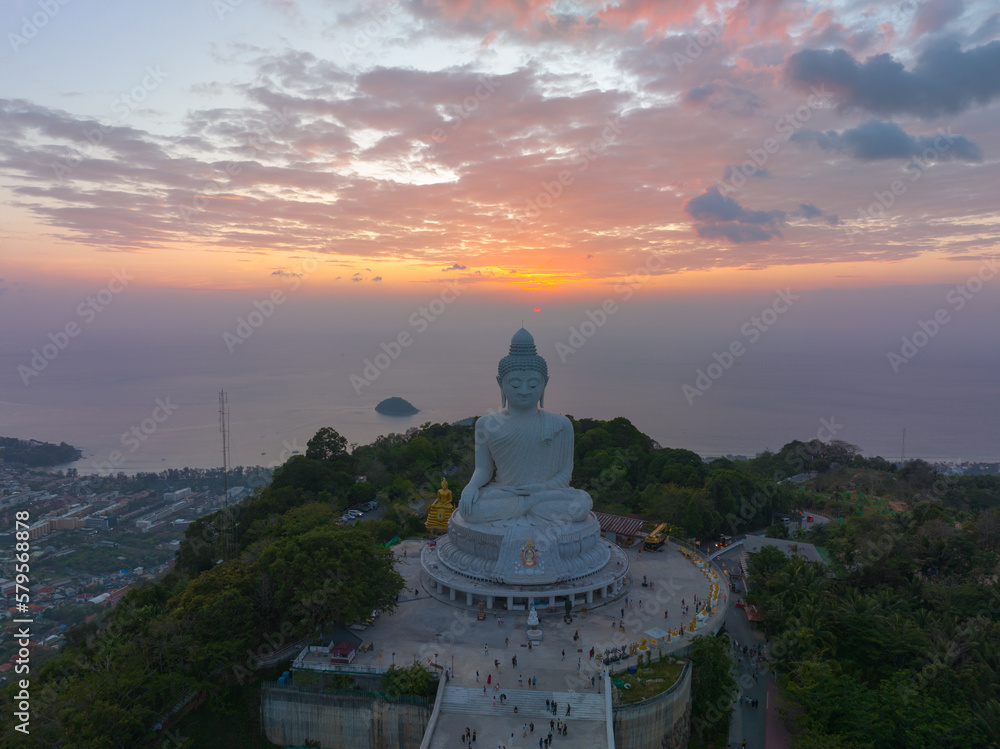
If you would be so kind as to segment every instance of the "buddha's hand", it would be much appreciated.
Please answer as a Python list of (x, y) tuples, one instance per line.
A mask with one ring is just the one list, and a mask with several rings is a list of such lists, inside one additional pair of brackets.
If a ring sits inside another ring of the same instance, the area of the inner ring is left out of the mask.
[(518, 496), (529, 496), (544, 491), (547, 487), (541, 483), (531, 484), (508, 487), (503, 487), (504, 490), (509, 492)]
[(462, 516), (467, 518), (472, 515), (474, 503), (479, 499), (481, 489), (470, 484), (463, 489), (459, 506), (459, 510)]

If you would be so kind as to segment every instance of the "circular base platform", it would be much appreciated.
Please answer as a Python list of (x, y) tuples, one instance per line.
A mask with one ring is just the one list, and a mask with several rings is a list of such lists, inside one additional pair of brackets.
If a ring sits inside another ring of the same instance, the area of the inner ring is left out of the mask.
[(627, 584), (629, 561), (627, 555), (618, 546), (603, 539), (599, 542), (608, 559), (602, 566), (588, 573), (555, 582), (513, 584), (461, 573), (446, 564), (439, 554), (445, 536), (432, 545), (425, 546), (421, 553), (421, 565), (431, 584), (433, 595), (440, 598), (446, 596), (452, 601), (469, 606), (475, 605), (484, 600), (487, 610), (527, 611), (533, 604), (536, 608), (556, 607), (563, 611), (567, 599), (574, 608), (600, 605), (620, 595)]
[(604, 568), (610, 560), (610, 546), (600, 538), (600, 524), (592, 513), (585, 520), (574, 522), (550, 522), (537, 519), (521, 518), (511, 521), (487, 523), (471, 523), (464, 519), (460, 511), (455, 511), (449, 521), (447, 534), (438, 539), (437, 554), (440, 563), (460, 575), (479, 580), (509, 585), (565, 584)]

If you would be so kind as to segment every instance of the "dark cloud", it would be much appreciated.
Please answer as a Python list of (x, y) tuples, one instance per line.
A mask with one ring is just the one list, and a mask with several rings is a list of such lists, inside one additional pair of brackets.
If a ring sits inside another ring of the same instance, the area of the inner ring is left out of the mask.
[(724, 80), (715, 81), (689, 89), (682, 100), (687, 104), (694, 105), (702, 105), (717, 111), (725, 111), (735, 115), (745, 117), (754, 115), (765, 106), (765, 102), (751, 90)]
[(456, 270), (466, 270), (467, 266), (460, 264), (456, 262), (450, 266), (446, 268), (442, 269), (442, 272), (446, 272)]
[(764, 178), (768, 178), (772, 176), (771, 172), (767, 169), (761, 166), (756, 166), (752, 160), (746, 170), (742, 169), (743, 165), (727, 164), (723, 172), (723, 182), (731, 183), (734, 179), (741, 181), (750, 176)]
[(791, 140), (801, 143), (812, 143), (824, 150), (847, 154), (859, 160), (903, 159), (922, 154), (929, 149), (935, 152), (935, 160), (959, 160), (980, 163), (983, 159), (982, 149), (974, 142), (962, 136), (942, 133), (932, 136), (911, 136), (894, 123), (875, 120), (870, 120), (854, 128), (839, 133), (832, 130), (824, 132), (813, 130), (802, 130), (792, 135)]
[(920, 5), (917, 9), (912, 29), (913, 36), (936, 32), (964, 13), (965, 7), (963, 0), (929, 0)]
[(302, 277), (303, 274), (295, 272), (290, 272), (283, 270), (276, 270), (271, 273), (272, 276), (289, 277)]
[(879, 115), (912, 114), (928, 119), (945, 114), (957, 114), (977, 105), (986, 105), (1000, 94), (1000, 40), (963, 51), (956, 40), (946, 39), (931, 44), (918, 58), (913, 71), (907, 71), (903, 65), (888, 54), (878, 54), (859, 64), (845, 49), (828, 50), (808, 49), (791, 55), (786, 62), (786, 75), (793, 84), (805, 90), (813, 86), (828, 85), (836, 90), (841, 110), (865, 110)]
[(371, 279), (374, 282), (379, 282), (383, 280), (382, 276), (377, 276)]
[(839, 217), (835, 214), (829, 214), (810, 203), (801, 203), (797, 209), (790, 214), (808, 220), (816, 218), (822, 218), (828, 225), (835, 226), (839, 224)]
[(717, 188), (711, 187), (704, 193), (689, 200), (684, 209), (696, 220), (695, 229), (699, 236), (706, 238), (724, 238), (735, 244), (765, 241), (781, 236), (779, 228), (786, 215), (784, 211), (758, 211), (748, 210), (733, 199), (720, 193)]
[(979, 43), (988, 41), (994, 39), (1000, 32), (1000, 12), (996, 13), (992, 13), (980, 26), (977, 30), (970, 35), (969, 41), (973, 43)]

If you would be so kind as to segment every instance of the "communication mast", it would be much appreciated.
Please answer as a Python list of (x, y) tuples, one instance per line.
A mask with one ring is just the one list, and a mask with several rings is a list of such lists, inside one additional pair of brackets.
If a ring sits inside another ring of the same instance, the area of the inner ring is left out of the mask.
[(233, 514), (230, 504), (230, 496), (228, 492), (228, 470), (230, 462), (228, 398), (223, 389), (219, 392), (219, 408), (220, 430), (222, 435), (223, 457), (223, 478), (225, 505), (223, 512), (223, 549), (225, 561), (229, 561), (235, 553), (236, 547), (235, 529), (233, 519)]

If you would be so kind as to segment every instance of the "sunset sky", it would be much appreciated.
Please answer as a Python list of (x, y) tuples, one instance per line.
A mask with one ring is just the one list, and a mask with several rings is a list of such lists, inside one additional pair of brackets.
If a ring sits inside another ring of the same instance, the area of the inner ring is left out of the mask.
[(784, 280), (801, 285), (925, 281), (948, 275), (951, 262), (992, 254), (998, 228), (1000, 14), (992, 3), (949, 0), (892, 3), (496, 1), (328, 2), (204, 0), (173, 3), (43, 3), (17, 0), (4, 4), (0, 157), (3, 169), (2, 246), (7, 286), (79, 278), (98, 281), (124, 263), (147, 285), (218, 288), (266, 285), (274, 271), (297, 273), (308, 258), (317, 263), (309, 281), (320, 292), (354, 283), (394, 288), (447, 277), (502, 288), (564, 291), (626, 277), (655, 255), (663, 289), (755, 288)]
[[(384, 312), (390, 334), (416, 300), (432, 299), (448, 281), (462, 285), (476, 305), (510, 305), (517, 320), (567, 303), (590, 309), (631, 283), (649, 303), (689, 299), (703, 310), (721, 309), (715, 337), (691, 354), (688, 381), (779, 288), (837, 291), (846, 327), (865, 326), (882, 309), (901, 311), (873, 348), (883, 370), (887, 350), (936, 309), (949, 289), (980, 273), (979, 315), (966, 317), (962, 341), (983, 339), (996, 355), (995, 318), (982, 314), (998, 297), (989, 267), (1000, 231), (1000, 14), (995, 3), (954, 0), (807, 3), (778, 0), (671, 2), (652, 0), (406, 0), (365, 3), (342, 0), (180, 0), (176, 2), (8, 0), (0, 11), (0, 327), (7, 335), (3, 381), (20, 389), (15, 367), (120, 272), (146, 301), (107, 328), (122, 332), (178, 316), (194, 326), (210, 317), (206, 293), (225, 307), (224, 321), (276, 289), (302, 298), (354, 300), (360, 305), (338, 322), (343, 331)], [(546, 323), (563, 331), (579, 312)]]

